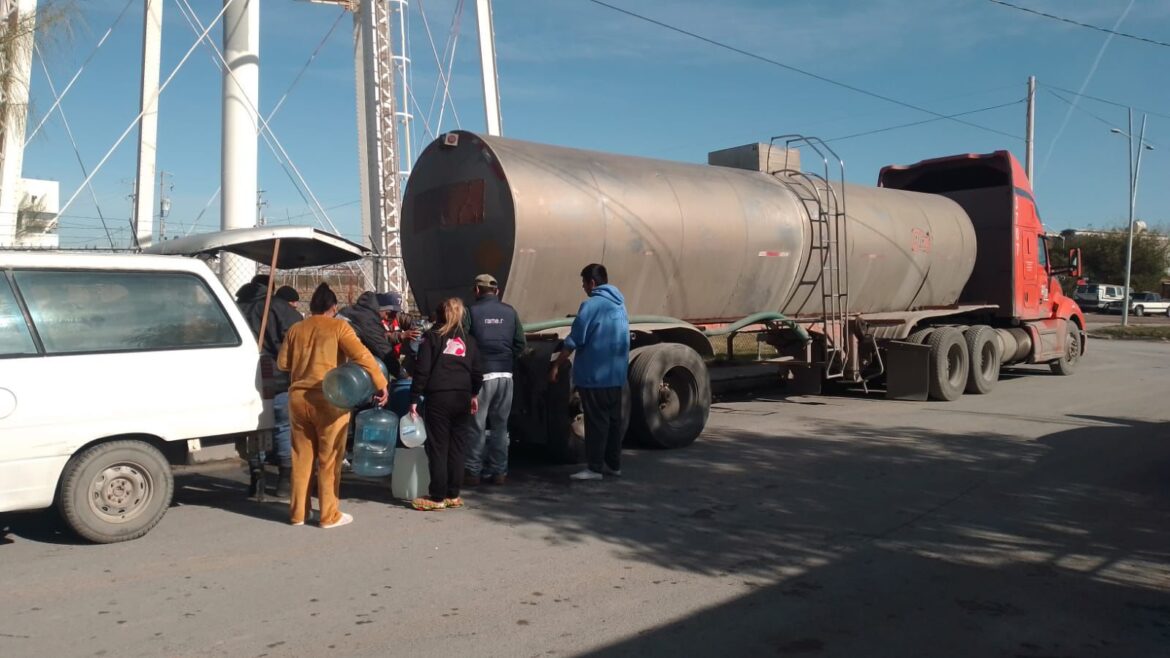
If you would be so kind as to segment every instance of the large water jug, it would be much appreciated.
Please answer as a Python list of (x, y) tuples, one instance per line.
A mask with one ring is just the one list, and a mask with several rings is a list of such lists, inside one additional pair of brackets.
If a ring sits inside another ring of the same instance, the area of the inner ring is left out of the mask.
[(399, 417), (393, 412), (379, 408), (371, 408), (356, 414), (353, 459), (352, 467), (355, 474), (362, 477), (377, 478), (387, 477), (392, 474), (398, 433)]
[(329, 371), (325, 376), (323, 382), (323, 391), (326, 398), (329, 402), (344, 409), (352, 409), (370, 400), (375, 392), (372, 379), (359, 364), (348, 362)]
[(427, 493), (430, 483), (428, 459), (424, 448), (397, 448), (390, 488), (394, 497), (403, 500), (411, 500)]
[(411, 401), (411, 395), (410, 391), (412, 383), (412, 379), (400, 379), (395, 381), (391, 384), (389, 401), (387, 408), (402, 417), (408, 413)]
[(391, 381), (391, 378), (389, 370), (385, 362), (375, 357), (374, 359), (387, 382)]
[(417, 448), (425, 443), (427, 437), (425, 425), (420, 414), (417, 420), (408, 413), (400, 418), (399, 431), (399, 437), (403, 445), (407, 448)]

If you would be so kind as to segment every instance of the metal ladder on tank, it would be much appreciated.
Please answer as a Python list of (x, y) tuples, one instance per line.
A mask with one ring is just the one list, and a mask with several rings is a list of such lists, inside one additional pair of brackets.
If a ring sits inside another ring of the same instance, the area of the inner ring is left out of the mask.
[[(801, 280), (800, 285), (814, 285), (820, 280), (821, 314), (825, 324), (826, 350), (824, 375), (826, 379), (844, 378), (850, 362), (848, 278), (848, 256), (841, 251), (848, 248), (844, 177), (844, 163), (824, 141), (818, 138), (792, 134), (772, 137), (769, 147), (769, 170), (771, 154), (777, 142), (783, 141), (786, 150), (783, 170), (770, 172), (792, 190), (802, 202), (809, 216), (813, 242), (810, 246), (810, 259), (819, 257), (818, 280)], [(788, 156), (795, 144), (797, 148), (803, 146), (817, 154), (823, 166), (821, 174), (791, 169)], [(838, 183), (837, 190), (829, 183), (834, 177)]]

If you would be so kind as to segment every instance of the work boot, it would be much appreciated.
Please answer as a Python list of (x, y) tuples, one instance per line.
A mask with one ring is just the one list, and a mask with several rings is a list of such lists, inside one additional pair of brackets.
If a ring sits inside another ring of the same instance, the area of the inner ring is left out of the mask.
[(491, 477), (492, 484), (497, 485), (504, 485), (507, 480), (506, 474), (496, 474)]
[(261, 501), (265, 500), (265, 472), (263, 466), (256, 468), (252, 468), (250, 474), (249, 497)]
[(465, 471), (463, 486), (470, 487), (474, 487), (479, 486), (481, 482), (481, 478), (478, 474), (474, 474), (468, 471)]
[(281, 466), (279, 468), (278, 481), (275, 494), (276, 498), (288, 499), (291, 495), (291, 467)]

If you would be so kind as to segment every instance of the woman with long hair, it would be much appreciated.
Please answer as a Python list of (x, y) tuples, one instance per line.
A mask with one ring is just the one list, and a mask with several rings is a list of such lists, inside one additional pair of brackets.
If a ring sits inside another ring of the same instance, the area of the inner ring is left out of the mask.
[(436, 325), (424, 335), (413, 372), (410, 415), (417, 420), (419, 399), (425, 400), (425, 418), (427, 439), (424, 445), (428, 459), (430, 479), (429, 496), (416, 498), (411, 504), (415, 509), (426, 511), (463, 507), (460, 491), (463, 477), (465, 447), (473, 416), (478, 409), (478, 396), (483, 379), (478, 347), (463, 326), (465, 308), (460, 298), (450, 298), (441, 303), (436, 312)]
[(292, 462), (290, 510), (291, 525), (303, 525), (310, 510), (310, 478), (316, 464), (321, 528), (329, 529), (349, 524), (354, 517), (339, 510), (339, 494), (349, 412), (333, 405), (325, 398), (322, 386), (325, 374), (348, 359), (360, 365), (371, 377), (377, 391), (373, 401), (382, 406), (388, 399), (387, 382), (372, 354), (364, 347), (349, 323), (335, 317), (337, 310), (337, 297), (325, 282), (318, 286), (310, 301), (310, 317), (292, 326), (285, 338), (278, 356), (277, 368), (290, 373), (289, 405), (292, 437)]

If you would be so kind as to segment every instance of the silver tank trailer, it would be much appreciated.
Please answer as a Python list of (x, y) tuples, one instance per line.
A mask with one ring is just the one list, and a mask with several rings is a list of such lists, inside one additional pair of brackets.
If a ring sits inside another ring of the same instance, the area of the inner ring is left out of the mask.
[[(806, 207), (792, 187), (769, 173), (607, 154), (460, 132), (444, 134), (422, 153), (412, 171), (404, 197), (401, 239), (406, 271), (420, 307), (429, 312), (444, 296), (468, 296), (475, 275), (486, 271), (499, 279), (505, 300), (516, 307), (526, 322), (554, 319), (575, 313), (583, 296), (579, 275), (582, 266), (594, 261), (607, 265), (611, 281), (623, 291), (630, 313), (709, 322), (734, 320), (763, 310), (808, 317), (821, 314), (819, 251)], [(850, 312), (888, 312), (954, 304), (971, 273), (977, 251), (972, 223), (958, 204), (941, 196), (847, 184), (845, 188)]]

